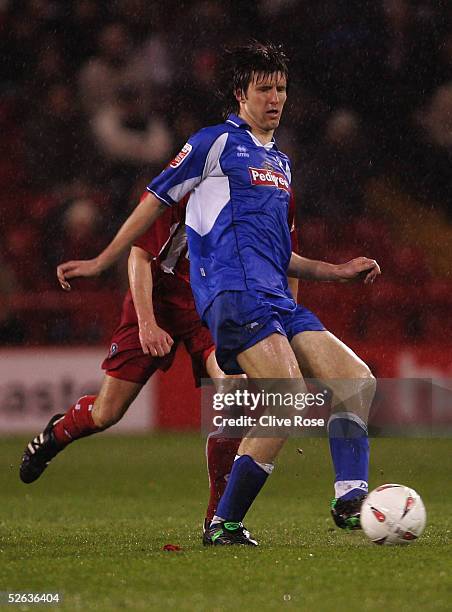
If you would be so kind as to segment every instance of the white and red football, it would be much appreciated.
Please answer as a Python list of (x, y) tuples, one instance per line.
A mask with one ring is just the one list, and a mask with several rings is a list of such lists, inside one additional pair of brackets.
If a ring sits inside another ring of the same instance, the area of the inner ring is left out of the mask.
[(407, 544), (418, 539), (424, 530), (426, 522), (426, 513), (424, 504), (420, 496), (415, 490), (401, 484), (384, 484), (371, 491), (364, 501), (361, 510), (361, 525), (365, 533), (374, 543), (382, 545), (395, 544)]

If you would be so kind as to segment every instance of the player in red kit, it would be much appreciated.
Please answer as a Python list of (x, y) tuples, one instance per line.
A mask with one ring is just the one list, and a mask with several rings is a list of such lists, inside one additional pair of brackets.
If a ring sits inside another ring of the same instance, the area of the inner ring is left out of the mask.
[[(20, 478), (25, 483), (31, 483), (39, 477), (53, 458), (73, 441), (107, 429), (119, 421), (152, 375), (159, 369), (165, 371), (171, 367), (178, 344), (183, 342), (191, 358), (195, 384), (199, 386), (201, 377), (210, 377), (217, 380), (225, 376), (216, 361), (213, 341), (209, 331), (202, 324), (196, 311), (190, 286), (185, 225), (185, 199), (178, 206), (168, 210), (132, 247), (128, 263), (130, 288), (124, 299), (120, 323), (113, 335), (109, 353), (101, 367), (107, 372), (98, 396), (83, 396), (64, 414), (54, 415), (43, 432), (30, 441), (25, 449), (20, 468)], [(210, 497), (205, 520), (210, 522), (222, 493), (241, 439), (227, 438), (219, 433), (208, 437), (206, 452), (210, 485)]]

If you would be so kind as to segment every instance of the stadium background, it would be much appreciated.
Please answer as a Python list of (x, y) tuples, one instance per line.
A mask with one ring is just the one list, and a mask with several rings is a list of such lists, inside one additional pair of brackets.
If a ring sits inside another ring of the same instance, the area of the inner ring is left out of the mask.
[[(130, 211), (144, 186), (182, 146), (188, 135), (207, 123), (219, 122), (221, 112), (212, 93), (223, 46), (252, 36), (283, 42), (292, 61), (289, 101), (277, 136), (280, 147), (293, 158), (301, 252), (308, 257), (340, 262), (362, 254), (378, 259), (384, 274), (373, 287), (302, 283), (299, 298), (317, 312), (326, 325), (364, 358), (378, 377), (451, 377), (450, 355), (452, 174), (452, 11), (450, 3), (430, 0), (361, 2), (274, 0), (244, 3), (238, 0), (168, 1), (163, 3), (134, 0), (99, 1), (3, 0), (0, 4), (0, 188), (0, 342), (1, 348), (0, 420), (3, 431), (39, 428), (46, 418), (96, 386), (100, 372), (98, 364), (106, 352), (127, 282), (124, 262), (99, 279), (74, 282), (74, 292), (65, 295), (56, 284), (55, 265), (63, 260), (90, 257), (103, 248)], [(171, 373), (157, 377), (128, 422), (132, 430), (150, 426), (149, 405), (154, 427), (182, 429), (197, 428), (199, 396), (193, 388), (188, 360), (182, 349)]]

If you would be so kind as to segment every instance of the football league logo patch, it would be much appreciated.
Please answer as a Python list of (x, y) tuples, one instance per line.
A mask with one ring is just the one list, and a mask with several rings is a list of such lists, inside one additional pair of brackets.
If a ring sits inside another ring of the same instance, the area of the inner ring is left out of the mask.
[(190, 153), (192, 150), (192, 145), (188, 143), (186, 143), (181, 150), (171, 162), (170, 162), (169, 166), (172, 168), (177, 168), (184, 160)]

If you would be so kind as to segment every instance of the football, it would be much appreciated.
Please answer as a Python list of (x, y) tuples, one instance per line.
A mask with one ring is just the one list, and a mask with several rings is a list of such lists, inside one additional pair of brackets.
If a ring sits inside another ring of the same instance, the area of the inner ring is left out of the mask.
[(398, 484), (385, 484), (378, 487), (369, 494), (364, 501), (361, 510), (361, 525), (366, 535), (376, 544), (382, 545), (399, 544), (407, 544), (419, 538), (424, 530), (426, 522), (426, 511), (420, 495), (414, 490), (406, 486)]

